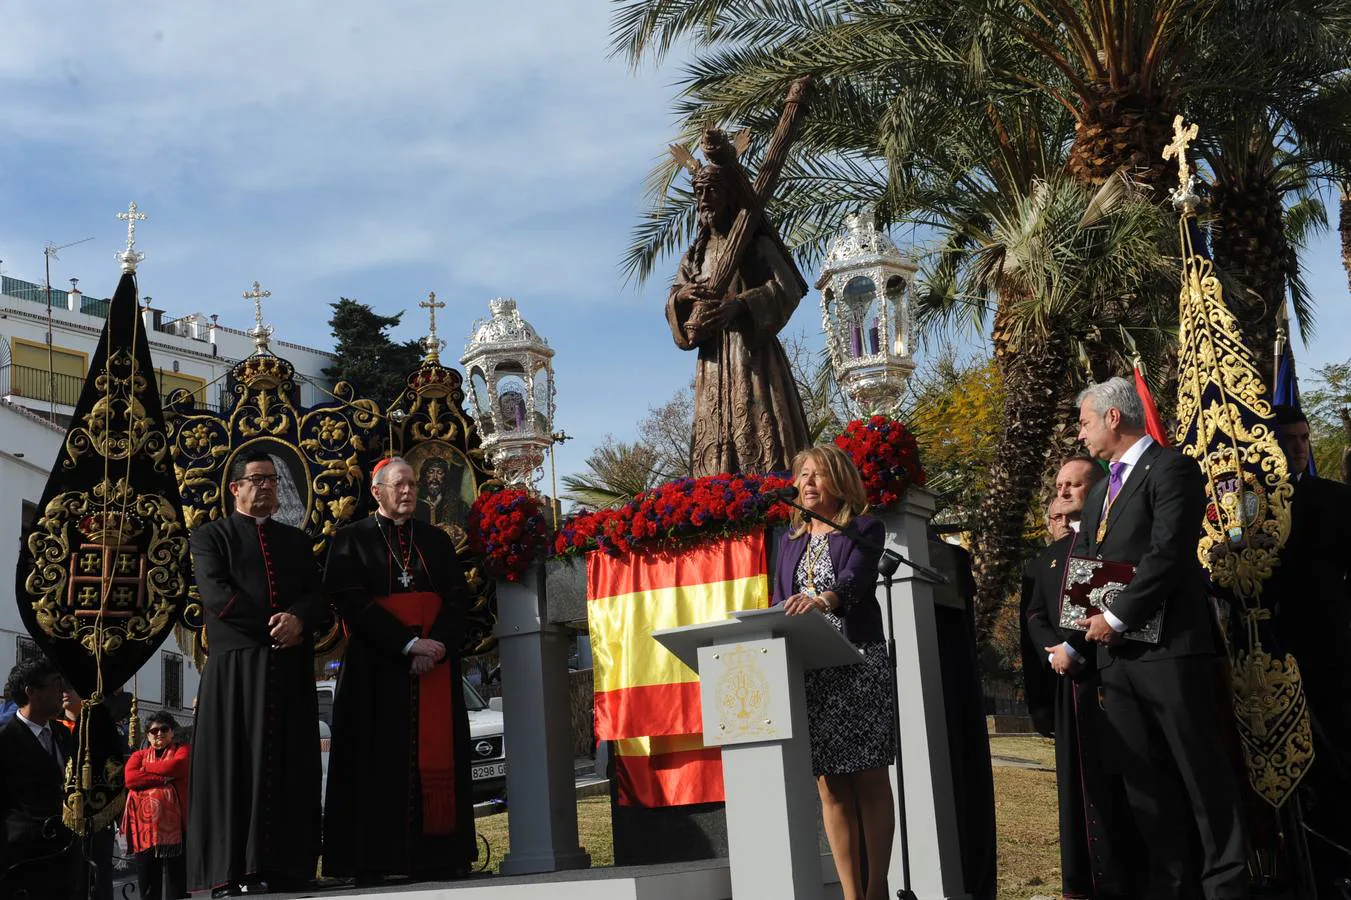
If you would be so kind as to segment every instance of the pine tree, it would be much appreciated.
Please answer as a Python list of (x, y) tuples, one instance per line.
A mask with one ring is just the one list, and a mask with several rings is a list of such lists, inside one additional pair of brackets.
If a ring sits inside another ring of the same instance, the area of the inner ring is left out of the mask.
[(385, 408), (403, 391), (408, 374), (419, 367), (421, 353), (418, 341), (412, 340), (402, 343), (393, 342), (387, 332), (400, 324), (402, 312), (389, 316), (377, 315), (369, 305), (345, 297), (330, 305), (334, 310), (329, 324), (336, 343), (334, 365), (323, 370), (325, 375), (335, 380), (345, 380), (352, 385), (358, 397), (370, 398)]

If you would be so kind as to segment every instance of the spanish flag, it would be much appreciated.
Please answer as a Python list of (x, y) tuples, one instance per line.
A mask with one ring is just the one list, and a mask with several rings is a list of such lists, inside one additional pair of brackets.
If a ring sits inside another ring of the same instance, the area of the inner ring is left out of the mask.
[(697, 675), (650, 636), (656, 630), (720, 620), (733, 611), (768, 607), (769, 589), (764, 530), (758, 529), (746, 535), (710, 541), (676, 552), (610, 555), (592, 551), (587, 560), (588, 620), (594, 661), (596, 738), (616, 742), (616, 775), (619, 800), (623, 805), (658, 806), (723, 801), (720, 750), (703, 747), (700, 690)]

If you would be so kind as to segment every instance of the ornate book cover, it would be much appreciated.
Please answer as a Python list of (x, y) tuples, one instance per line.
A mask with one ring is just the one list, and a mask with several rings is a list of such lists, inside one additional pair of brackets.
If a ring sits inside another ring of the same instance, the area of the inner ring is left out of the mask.
[[(1078, 620), (1101, 614), (1103, 609), (1110, 609), (1112, 600), (1129, 585), (1135, 574), (1135, 566), (1127, 563), (1071, 555), (1067, 561), (1061, 599), (1060, 627), (1082, 631), (1087, 630), (1073, 624)], [(1125, 639), (1157, 644), (1161, 636), (1163, 613), (1162, 608), (1142, 626), (1122, 633)]]

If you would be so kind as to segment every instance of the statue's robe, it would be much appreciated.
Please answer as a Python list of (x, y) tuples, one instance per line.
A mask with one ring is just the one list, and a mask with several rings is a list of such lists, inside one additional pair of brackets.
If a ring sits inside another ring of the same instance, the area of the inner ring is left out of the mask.
[(692, 457), (693, 474), (698, 477), (723, 473), (787, 471), (796, 452), (809, 446), (808, 428), (792, 370), (777, 335), (789, 320), (803, 294), (792, 264), (772, 239), (761, 232), (749, 246), (730, 285), (727, 295), (743, 301), (746, 309), (725, 330), (708, 322), (706, 304), (676, 299), (681, 286), (707, 281), (728, 240), (725, 235), (713, 234), (705, 245), (698, 241), (683, 258), (666, 304), (666, 315), (677, 347), (697, 351)]
[[(325, 571), (325, 586), (338, 610), (349, 635), (334, 702), (326, 802), (323, 857), (325, 874), (373, 879), (391, 874), (437, 879), (466, 875), (477, 854), (472, 805), (468, 717), (463, 695), (460, 652), (471, 595), (450, 538), (441, 529), (415, 519), (399, 525), (378, 514), (336, 532)], [(448, 651), (442, 661), (421, 677), (410, 672), (409, 642), (418, 637), (441, 641)], [(405, 559), (411, 579), (404, 585), (401, 576)]]
[[(190, 538), (195, 578), (202, 599), (209, 656), (201, 681), (193, 742), (189, 796), (188, 863), (190, 884), (198, 890), (246, 880), (266, 880), (271, 887), (314, 879), (320, 843), (321, 763), (312, 633), (328, 615), (309, 535), (272, 518), (262, 523), (238, 512), (195, 529)], [(303, 622), (304, 638), (296, 647), (274, 650), (267, 622), (277, 612), (290, 612)]]

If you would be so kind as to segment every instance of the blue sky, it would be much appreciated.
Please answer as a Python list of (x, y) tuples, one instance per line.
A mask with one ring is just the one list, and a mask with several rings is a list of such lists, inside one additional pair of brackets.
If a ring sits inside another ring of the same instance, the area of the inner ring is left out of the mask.
[[(609, 433), (631, 440), (636, 421), (690, 380), (694, 359), (674, 348), (661, 311), (674, 259), (642, 290), (625, 284), (618, 265), (643, 202), (641, 180), (674, 134), (675, 65), (635, 72), (607, 56), (609, 4), (551, 0), (505, 3), (315, 0), (197, 4), (149, 1), (130, 7), (53, 0), (7, 4), (5, 53), (0, 55), (0, 255), (6, 275), (41, 281), (44, 244), (96, 239), (64, 251), (53, 265), (54, 285), (76, 275), (89, 295), (110, 295), (118, 273), (113, 257), (126, 233), (114, 216), (134, 199), (151, 218), (138, 230), (142, 291), (172, 315), (203, 311), (236, 328), (251, 325), (253, 307), (240, 297), (255, 278), (274, 294), (264, 310), (281, 339), (329, 347), (328, 304), (341, 295), (359, 299), (383, 313), (410, 310), (396, 338), (420, 336), (426, 320), (416, 305), (431, 289), (449, 305), (437, 318), (448, 358), (458, 358), (471, 326), (494, 296), (510, 296), (557, 351), (558, 426), (577, 438), (559, 450), (559, 474), (579, 470), (585, 455)], [(1308, 249), (1309, 282), (1319, 302), (1319, 331), (1301, 358), (1306, 367), (1351, 357), (1351, 303), (1333, 232)], [(816, 335), (821, 324), (815, 293), (806, 297), (787, 330)]]

